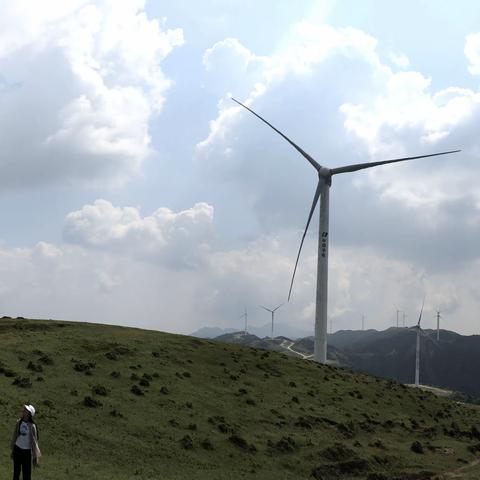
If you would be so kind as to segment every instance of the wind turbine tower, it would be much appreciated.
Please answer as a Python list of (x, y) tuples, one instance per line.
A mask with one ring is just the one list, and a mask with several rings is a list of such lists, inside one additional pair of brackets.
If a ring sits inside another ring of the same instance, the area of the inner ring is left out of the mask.
[(279, 305), (272, 310), (260, 305), (260, 307), (267, 311), (271, 313), (271, 339), (275, 338), (274, 337), (273, 335), (274, 329), (274, 317), (275, 311), (285, 304), (281, 303), (283, 304)]
[(441, 316), (440, 311), (437, 310), (436, 319), (437, 317), (437, 341), (439, 341), (440, 337), (440, 320)]
[(318, 240), (317, 279), (315, 325), (314, 360), (321, 363), (326, 363), (327, 353), (327, 303), (328, 281), (328, 256), (329, 234), (329, 193), (333, 175), (353, 172), (382, 165), (458, 152), (458, 150), (380, 161), (348, 165), (343, 167), (329, 168), (322, 165), (271, 124), (244, 104), (232, 98), (238, 104), (250, 112), (280, 135), (308, 161), (316, 171), (318, 178), (318, 182), (297, 256), (288, 297), (290, 299), (296, 271), (300, 254), (316, 205), (320, 202), (320, 214)]
[(244, 318), (245, 319), (244, 330), (244, 334), (247, 334), (248, 316), (247, 309), (245, 306), (245, 310), (244, 314), (241, 315), (240, 318)]
[(420, 336), (423, 331), (421, 328), (421, 319), (423, 311), (425, 298), (422, 303), (422, 305), (420, 313), (418, 322), (415, 328), (416, 330), (416, 346), (415, 369), (415, 386), (419, 388), (419, 380), (420, 358)]
[[(399, 328), (399, 314), (401, 313), (405, 313), (403, 312), (397, 308), (396, 309), (396, 327)], [(405, 327), (405, 324), (404, 325)]]

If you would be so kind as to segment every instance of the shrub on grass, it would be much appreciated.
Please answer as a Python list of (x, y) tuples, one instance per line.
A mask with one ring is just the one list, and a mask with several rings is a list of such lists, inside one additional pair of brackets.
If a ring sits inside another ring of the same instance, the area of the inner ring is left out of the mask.
[(109, 412), (109, 414), (110, 416), (118, 418), (124, 418), (124, 416), (119, 412), (115, 409), (114, 409)]
[(193, 447), (193, 442), (192, 438), (188, 435), (186, 435), (180, 440), (180, 444), (182, 448), (187, 449), (192, 449)]
[(38, 361), (43, 364), (46, 365), (53, 365), (54, 363), (53, 359), (48, 355), (47, 354), (43, 354), (39, 359)]
[(83, 401), (83, 405), (90, 408), (96, 408), (102, 406), (102, 403), (99, 401), (89, 396), (86, 396)]
[(338, 442), (333, 445), (324, 449), (320, 453), (321, 456), (326, 459), (333, 462), (337, 462), (349, 459), (355, 456), (355, 452), (343, 444)]
[(74, 363), (73, 369), (78, 372), (83, 373), (87, 375), (91, 375), (91, 370), (97, 365), (93, 362), (86, 362), (78, 361), (71, 359)]
[(415, 453), (419, 454), (423, 454), (424, 453), (424, 449), (422, 444), (418, 441), (414, 441), (411, 445), (410, 450)]
[(284, 436), (275, 444), (274, 445), (275, 450), (282, 453), (290, 453), (294, 452), (297, 448), (297, 445), (295, 441), (292, 437), (288, 436)]
[(95, 385), (97, 386), (92, 387), (92, 392), (97, 395), (102, 396), (107, 396), (108, 393), (106, 388), (104, 386), (100, 385)]
[(249, 453), (256, 453), (257, 449), (254, 444), (248, 444), (248, 442), (243, 438), (238, 435), (233, 435), (228, 438), (228, 439), (233, 445), (242, 450)]
[(200, 444), (203, 449), (210, 451), (214, 450), (213, 444), (211, 443), (210, 439), (207, 438), (203, 440), (202, 441)]
[(133, 385), (130, 390), (131, 392), (132, 393), (138, 396), (143, 396), (144, 394), (144, 393), (137, 385)]
[(31, 388), (32, 386), (32, 384), (29, 377), (17, 377), (12, 383), (12, 385), (16, 386), (19, 388)]
[(32, 370), (30, 371), (36, 372), (38, 373), (43, 372), (43, 367), (40, 365), (36, 364), (31, 361), (30, 360), (27, 366), (27, 369)]

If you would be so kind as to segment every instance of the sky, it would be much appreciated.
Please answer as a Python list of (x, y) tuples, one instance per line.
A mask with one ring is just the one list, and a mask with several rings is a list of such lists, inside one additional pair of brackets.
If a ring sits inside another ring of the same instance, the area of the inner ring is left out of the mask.
[[(442, 327), (466, 334), (480, 334), (480, 189), (478, 185), (480, 170), (480, 13), (473, 2), (334, 0), (241, 0), (169, 1), (115, 0), (7, 0), (0, 8), (0, 315), (63, 319), (124, 325), (187, 334), (203, 326), (242, 328), (245, 307), (251, 324), (264, 325), (271, 317), (257, 305), (272, 307), (286, 301), (296, 255), (317, 182), (315, 170), (288, 143), (231, 100), (232, 96), (249, 105), (306, 150), (319, 163), (328, 167), (459, 149), (462, 153), (392, 165), (334, 177), (330, 197), (329, 317), (333, 330), (361, 328), (362, 314), (367, 328), (383, 329), (395, 325), (397, 309), (405, 313), (407, 325), (415, 324), (425, 296), (424, 327), (434, 328), (438, 309), (442, 314)], [(300, 259), (292, 299), (276, 312), (276, 321), (313, 333), (315, 307), (317, 210)]]

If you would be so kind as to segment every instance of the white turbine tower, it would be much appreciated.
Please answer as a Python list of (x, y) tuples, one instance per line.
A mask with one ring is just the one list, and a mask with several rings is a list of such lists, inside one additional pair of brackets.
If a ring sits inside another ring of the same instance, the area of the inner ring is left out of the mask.
[(245, 306), (245, 310), (244, 314), (241, 315), (240, 318), (244, 318), (245, 320), (244, 330), (244, 334), (247, 334), (247, 330), (248, 318), (247, 308)]
[(423, 300), (422, 305), (417, 325), (414, 327), (416, 330), (416, 346), (415, 369), (415, 386), (419, 388), (419, 384), (420, 350), (420, 336), (423, 331), (421, 328), (421, 319), (423, 311), (425, 298)]
[(399, 328), (399, 314), (401, 313), (405, 313), (403, 312), (396, 307), (396, 327)]
[(436, 314), (437, 322), (437, 341), (439, 341), (440, 337), (440, 324), (441, 312), (437, 310)]
[(274, 317), (275, 311), (285, 304), (283, 304), (283, 303), (279, 305), (272, 310), (260, 305), (259, 306), (265, 310), (271, 313), (271, 339), (273, 339), (274, 325)]
[(392, 163), (459, 152), (459, 150), (381, 161), (349, 165), (330, 169), (319, 164), (307, 153), (271, 124), (248, 107), (232, 98), (238, 104), (245, 108), (275, 131), (294, 147), (315, 169), (318, 175), (318, 182), (297, 256), (289, 291), (288, 300), (290, 299), (295, 275), (303, 243), (313, 214), (317, 204), (320, 199), (320, 218), (318, 238), (317, 282), (315, 324), (314, 360), (321, 363), (326, 363), (327, 349), (327, 302), (328, 280), (328, 257), (329, 223), (329, 192), (333, 175), (355, 172), (364, 169)]

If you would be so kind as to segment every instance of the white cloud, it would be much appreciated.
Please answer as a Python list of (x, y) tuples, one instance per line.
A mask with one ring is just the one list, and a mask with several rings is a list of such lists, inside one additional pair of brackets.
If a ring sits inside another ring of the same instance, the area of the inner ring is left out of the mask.
[[(137, 255), (144, 239), (136, 237), (121, 251), (115, 248), (101, 249), (94, 245), (53, 244), (41, 243), (32, 248), (20, 249), (0, 247), (0, 302), (2, 314), (52, 318), (74, 319), (135, 326), (188, 333), (204, 325), (239, 327), (238, 317), (247, 305), (251, 324), (262, 325), (266, 323), (264, 312), (257, 307), (262, 303), (280, 303), (286, 299), (298, 237), (285, 236), (265, 237), (240, 248), (211, 250), (202, 264), (186, 269), (173, 269), (161, 262), (145, 261)], [(449, 320), (453, 329), (469, 333), (474, 331), (471, 314), (478, 306), (480, 296), (474, 287), (479, 265), (474, 263), (465, 271), (449, 275), (430, 275), (411, 263), (393, 260), (370, 249), (337, 248), (332, 254), (330, 276), (330, 316), (335, 328), (359, 328), (362, 313), (366, 315), (368, 328), (384, 329), (394, 324), (396, 307), (406, 311), (408, 325), (413, 322), (424, 294), (427, 298), (424, 320), (426, 328), (434, 326), (434, 312), (438, 307)], [(316, 275), (315, 243), (308, 241), (302, 256), (291, 301), (282, 308), (282, 321), (303, 329), (313, 330), (314, 298)], [(136, 215), (120, 209), (116, 213), (129, 226)]]
[(191, 267), (202, 261), (209, 249), (214, 210), (208, 203), (197, 203), (192, 208), (176, 213), (165, 207), (157, 209), (152, 215), (142, 217), (138, 209), (133, 207), (114, 207), (109, 201), (98, 199), (91, 205), (85, 205), (82, 209), (68, 214), (65, 223), (64, 236), (67, 241), (87, 247), (135, 254), (139, 258), (156, 261), (176, 268)]
[(88, 3), (88, 0), (45, 0), (41, 2), (33, 2), (30, 0), (17, 0), (13, 2), (3, 2), (1, 7), (2, 15), (0, 15), (0, 57), (8, 55), (20, 49), (33, 44), (43, 47), (45, 41), (45, 37), (48, 37), (52, 28), (54, 28), (55, 24), (72, 14), (82, 6)]
[(405, 54), (401, 53), (390, 53), (389, 57), (393, 64), (398, 67), (402, 68), (406, 68), (410, 66), (410, 62), (408, 58)]
[(480, 74), (480, 33), (475, 33), (467, 36), (466, 38), (464, 51), (465, 55), (470, 63), (468, 67), (469, 70), (472, 75), (476, 75)]
[(161, 110), (170, 81), (161, 71), (161, 63), (175, 47), (184, 43), (181, 29), (163, 31), (157, 20), (150, 20), (144, 10), (144, 1), (136, 0), (117, 2), (103, 0), (98, 2), (86, 1), (69, 2), (56, 11), (57, 2), (48, 2), (43, 14), (36, 17), (36, 9), (29, 10), (22, 2), (19, 8), (2, 8), (2, 21), (18, 25), (25, 25), (25, 35), (16, 35), (10, 27), (0, 34), (0, 41), (5, 46), (0, 52), (0, 70), (8, 82), (15, 82), (20, 86), (14, 91), (4, 91), (0, 98), (3, 112), (0, 116), (0, 126), (6, 134), (1, 141), (0, 171), (1, 175), (0, 186), (23, 185), (69, 180), (122, 183), (139, 172), (142, 163), (151, 151), (149, 129), (151, 118)]

